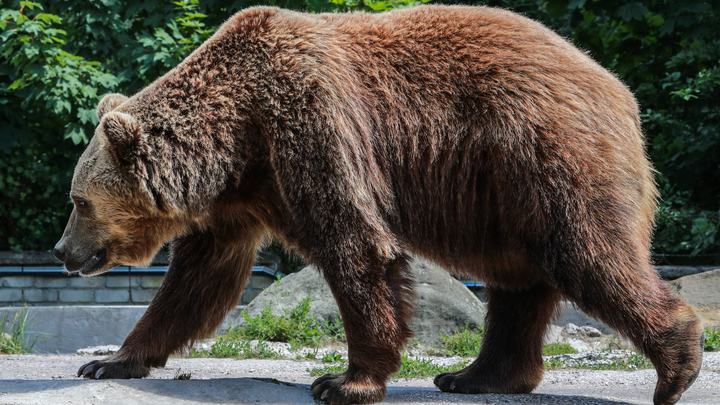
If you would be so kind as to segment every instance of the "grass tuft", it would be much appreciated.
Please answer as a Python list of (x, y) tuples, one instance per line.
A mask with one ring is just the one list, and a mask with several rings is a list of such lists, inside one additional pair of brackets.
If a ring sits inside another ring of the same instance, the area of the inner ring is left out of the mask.
[(275, 359), (283, 357), (279, 353), (268, 346), (266, 342), (260, 341), (218, 341), (212, 345), (209, 351), (200, 351), (193, 348), (190, 354), (191, 357), (205, 357), (226, 358), (247, 359), (251, 358), (268, 359)]
[(571, 344), (560, 342), (555, 342), (546, 345), (543, 347), (542, 354), (544, 356), (553, 356), (557, 355), (578, 353), (579, 352), (570, 345)]
[(441, 353), (449, 356), (472, 357), (477, 356), (480, 351), (483, 333), (482, 325), (473, 331), (466, 323), (464, 329), (452, 335), (444, 335), (440, 337), (440, 340), (444, 346), (441, 350)]
[(259, 316), (251, 317), (247, 313), (243, 313), (245, 324), (228, 330), (226, 334), (220, 338), (219, 342), (235, 342), (243, 340), (251, 340), (255, 339), (263, 341), (288, 342), (293, 347), (307, 346), (312, 347), (318, 347), (323, 340), (331, 339), (336, 340), (345, 340), (344, 330), (340, 321), (332, 322), (327, 322), (323, 325), (314, 318), (308, 316), (311, 300), (308, 296), (294, 308), (281, 315), (273, 314), (270, 307), (264, 308)]
[[(8, 326), (9, 316), (9, 311), (0, 317), (0, 353), (13, 354), (27, 354), (31, 352), (37, 342), (43, 334), (29, 331), (37, 323), (30, 323), (31, 319), (27, 311), (27, 307), (24, 307), (15, 313), (12, 321)], [(29, 334), (35, 334), (36, 336), (30, 340)]]
[(709, 352), (713, 351), (720, 350), (720, 327), (713, 329), (707, 329), (705, 332), (705, 340), (706, 338), (704, 350)]
[[(281, 315), (274, 315), (269, 307), (264, 308), (259, 316), (252, 317), (245, 313), (243, 314), (245, 323), (226, 331), (225, 335), (220, 336), (208, 351), (192, 349), (190, 355), (194, 357), (268, 358), (280, 358), (282, 356), (271, 348), (264, 342), (288, 342), (293, 348), (306, 347), (319, 348), (323, 342), (340, 341), (345, 339), (344, 329), (340, 320), (323, 324), (314, 318), (308, 316), (310, 308), (311, 299), (308, 297), (300, 302), (297, 306)], [(257, 345), (250, 342), (254, 340), (258, 340)]]

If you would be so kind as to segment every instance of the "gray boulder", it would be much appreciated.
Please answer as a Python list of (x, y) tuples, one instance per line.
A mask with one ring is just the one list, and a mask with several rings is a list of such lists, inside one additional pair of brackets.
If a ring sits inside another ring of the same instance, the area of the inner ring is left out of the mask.
[(691, 305), (697, 307), (709, 307), (720, 308), (720, 269), (717, 269), (697, 274), (686, 276), (670, 282), (670, 285)]
[(617, 347), (610, 347), (611, 344), (621, 347), (632, 347), (631, 343), (625, 339), (621, 337), (605, 335), (599, 330), (590, 326), (578, 326), (572, 323), (569, 323), (563, 327), (555, 325), (548, 325), (544, 340), (544, 344), (557, 343), (566, 343), (579, 352), (584, 352), (609, 348), (619, 348)]
[[(423, 259), (415, 259), (410, 266), (416, 280), (417, 308), (411, 323), (412, 328), (420, 340), (427, 343), (436, 342), (442, 334), (451, 334), (462, 329), (466, 324), (473, 328), (483, 324), (486, 311), (485, 305), (459, 281), (453, 278), (442, 268)], [(287, 313), (304, 299), (310, 296), (311, 300), (309, 316), (317, 318), (320, 322), (333, 321), (340, 318), (338, 307), (328, 286), (315, 266), (309, 266), (299, 272), (289, 275), (266, 289), (249, 304), (246, 311), (252, 317), (259, 315), (263, 309), (269, 306), (274, 314), (279, 315)], [(241, 315), (232, 325), (241, 324), (245, 321)]]
[(413, 317), (411, 325), (419, 340), (428, 343), (437, 342), (442, 335), (448, 335), (463, 329), (467, 325), (473, 329), (484, 324), (484, 320), (487, 310), (484, 304), (461, 282), (451, 276), (447, 271), (431, 262), (421, 259), (415, 259), (412, 264), (412, 270), (416, 278), (417, 309)]
[(686, 300), (690, 305), (694, 307), (703, 322), (705, 328), (715, 328), (720, 327), (720, 269), (716, 269), (698, 274), (682, 277), (674, 281), (670, 282), (670, 286), (676, 290), (682, 298)]

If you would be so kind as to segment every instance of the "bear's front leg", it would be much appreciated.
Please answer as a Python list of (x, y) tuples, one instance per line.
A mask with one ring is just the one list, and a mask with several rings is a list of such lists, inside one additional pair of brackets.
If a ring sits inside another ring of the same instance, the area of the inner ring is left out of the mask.
[(105, 359), (93, 361), (80, 367), (78, 376), (95, 379), (117, 379), (142, 378), (148, 375), (152, 367), (163, 367), (170, 355), (213, 333), (229, 311), (236, 306), (253, 265), (257, 248), (265, 231), (257, 223), (249, 221), (243, 225), (216, 227), (210, 231), (193, 233), (179, 238), (173, 242), (171, 262), (163, 283), (145, 313), (128, 336), (118, 353)]
[(345, 329), (348, 344), (349, 360), (348, 370), (340, 374), (330, 374), (320, 377), (311, 386), (313, 396), (332, 404), (371, 403), (382, 400), (386, 393), (385, 382), (388, 376), (399, 368), (401, 363), (400, 348), (404, 342), (411, 334), (408, 324), (410, 314), (412, 295), (412, 281), (409, 275), (408, 258), (405, 254), (399, 254), (388, 262), (348, 263), (330, 268), (325, 266), (321, 267), (339, 306)]

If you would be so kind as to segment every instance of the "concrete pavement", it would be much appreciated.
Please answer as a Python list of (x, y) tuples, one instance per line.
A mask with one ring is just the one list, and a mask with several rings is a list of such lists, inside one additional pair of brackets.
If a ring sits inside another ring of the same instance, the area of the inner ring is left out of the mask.
[[(114, 380), (94, 381), (75, 378), (75, 372), (82, 364), (96, 358), (67, 355), (46, 356), (0, 356), (0, 404), (62, 404), (183, 405), (216, 404), (316, 404), (309, 394), (309, 387), (314, 378), (309, 375), (307, 369), (321, 366), (317, 362), (285, 360), (251, 360), (170, 358), (166, 368), (154, 370), (150, 378), (141, 380)], [(442, 393), (433, 386), (432, 378), (402, 379), (389, 382), (388, 394), (383, 403), (400, 404), (598, 404), (651, 404), (656, 378), (654, 370), (630, 371), (560, 370), (547, 372), (542, 383), (532, 395), (466, 395)], [(704, 368), (695, 384), (683, 397), (680, 404), (720, 405), (720, 353), (708, 353), (706, 357)], [(176, 376), (188, 373), (191, 380), (175, 380)]]

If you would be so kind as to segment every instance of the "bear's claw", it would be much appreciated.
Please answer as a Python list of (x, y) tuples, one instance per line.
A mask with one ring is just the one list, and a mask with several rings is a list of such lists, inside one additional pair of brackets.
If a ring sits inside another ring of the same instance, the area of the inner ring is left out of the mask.
[(140, 365), (138, 361), (132, 360), (109, 361), (107, 360), (94, 360), (81, 366), (76, 376), (88, 379), (119, 379), (142, 378), (149, 375), (149, 369)]
[(458, 372), (440, 374), (436, 376), (433, 382), (440, 391), (452, 393), (475, 394), (494, 392), (494, 391), (477, 383), (476, 378), (469, 378), (462, 370)]
[(338, 374), (327, 374), (314, 381), (311, 387), (311, 394), (316, 398), (331, 404), (362, 404), (378, 402), (384, 398), (387, 390), (384, 384), (377, 384), (367, 381), (355, 381), (349, 378), (347, 372)]

